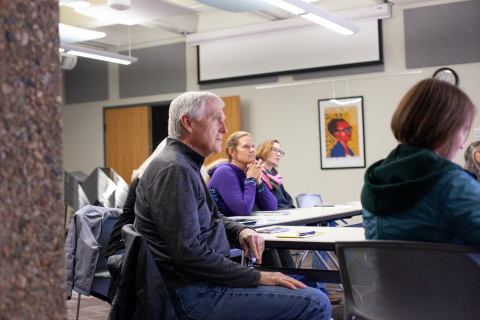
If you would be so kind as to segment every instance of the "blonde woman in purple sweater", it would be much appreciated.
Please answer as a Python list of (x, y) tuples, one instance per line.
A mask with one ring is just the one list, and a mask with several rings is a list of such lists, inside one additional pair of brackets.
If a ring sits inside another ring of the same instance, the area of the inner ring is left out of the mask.
[[(277, 210), (277, 200), (272, 194), (266, 184), (261, 177), (261, 173), (263, 169), (262, 160), (256, 160), (256, 153), (254, 143), (250, 134), (246, 132), (240, 131), (232, 134), (227, 140), (226, 153), (228, 159), (220, 159), (207, 166), (207, 170), (211, 178), (208, 183), (209, 190), (218, 208), (219, 212), (226, 216), (250, 216), (254, 203), (258, 209), (255, 210), (271, 211)], [(264, 252), (262, 266), (287, 267), (296, 267), (288, 250), (281, 251), (280, 253), (276, 250), (269, 250)], [(303, 277), (291, 276), (309, 286), (318, 288), (315, 282)]]
[(220, 212), (226, 216), (249, 216), (255, 203), (259, 209), (264, 211), (277, 210), (277, 200), (271, 193), (264, 182), (261, 178), (261, 174), (263, 167), (261, 160), (256, 161), (256, 155), (254, 143), (250, 134), (246, 132), (240, 131), (232, 134), (227, 140), (226, 153), (228, 159), (220, 159), (206, 167), (211, 178), (208, 184), (209, 190)]

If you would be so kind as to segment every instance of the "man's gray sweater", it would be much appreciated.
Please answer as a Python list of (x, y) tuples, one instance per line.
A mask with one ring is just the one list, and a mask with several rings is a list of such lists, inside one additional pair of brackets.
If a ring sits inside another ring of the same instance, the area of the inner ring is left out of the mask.
[(168, 138), (166, 147), (148, 166), (139, 182), (135, 207), (135, 229), (146, 238), (166, 286), (170, 288), (180, 287), (199, 282), (206, 282), (231, 287), (253, 287), (258, 285), (260, 274), (257, 270), (243, 266), (228, 259), (230, 252), (229, 242), (238, 245), (238, 234), (245, 226), (225, 218), (218, 210), (199, 172), (205, 158), (178, 140)]

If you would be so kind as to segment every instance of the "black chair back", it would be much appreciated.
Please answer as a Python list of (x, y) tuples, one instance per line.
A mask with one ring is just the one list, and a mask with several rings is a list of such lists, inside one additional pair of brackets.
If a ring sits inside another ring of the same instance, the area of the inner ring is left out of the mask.
[(403, 241), (385, 241), (373, 240), (354, 242), (337, 242), (336, 249), (340, 265), (340, 272), (345, 294), (345, 308), (344, 319), (351, 319), (355, 316), (364, 319), (474, 319), (480, 314), (480, 305), (477, 300), (480, 289), (480, 251), (473, 247), (457, 245)]
[(120, 272), (111, 272), (116, 274), (117, 294), (113, 302), (109, 317), (112, 320), (127, 320), (136, 319), (140, 320), (157, 319), (161, 319), (172, 320), (177, 319), (167, 290), (147, 242), (142, 235), (135, 231), (133, 225), (124, 225), (121, 232), (122, 238), (126, 244), (125, 254), (123, 256)]

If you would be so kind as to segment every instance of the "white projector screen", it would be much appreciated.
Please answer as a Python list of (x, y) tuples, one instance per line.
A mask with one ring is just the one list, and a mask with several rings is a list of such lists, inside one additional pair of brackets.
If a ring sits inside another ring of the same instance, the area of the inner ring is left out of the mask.
[(382, 63), (381, 42), (381, 22), (376, 20), (355, 23), (362, 28), (357, 34), (350, 36), (343, 36), (338, 33), (320, 26), (244, 37), (224, 40), (202, 44), (198, 47), (198, 79), (200, 84), (229, 80), (253, 78), (258, 76), (277, 75), (283, 73), (316, 70), (337, 66), (349, 66)]

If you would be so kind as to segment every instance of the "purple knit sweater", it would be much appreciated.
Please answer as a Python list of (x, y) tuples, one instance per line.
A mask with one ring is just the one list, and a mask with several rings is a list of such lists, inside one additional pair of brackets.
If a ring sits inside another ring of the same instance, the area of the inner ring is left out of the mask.
[(217, 205), (219, 212), (227, 216), (249, 216), (255, 203), (260, 210), (268, 211), (277, 210), (277, 201), (266, 186), (264, 181), (257, 187), (254, 177), (247, 179), (245, 172), (236, 166), (227, 162), (223, 162), (213, 168), (208, 172), (211, 178), (208, 184), (209, 190)]

